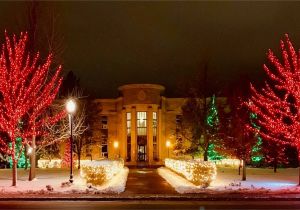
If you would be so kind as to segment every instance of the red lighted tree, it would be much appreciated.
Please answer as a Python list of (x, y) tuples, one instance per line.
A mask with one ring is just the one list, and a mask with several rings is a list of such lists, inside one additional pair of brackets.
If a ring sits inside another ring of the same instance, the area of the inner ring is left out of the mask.
[[(250, 123), (250, 115), (249, 111), (246, 106), (243, 105), (242, 99), (237, 97), (235, 98), (230, 98), (229, 101), (231, 111), (225, 116), (221, 117), (222, 124), (220, 128), (220, 134), (222, 138), (222, 152), (226, 154), (227, 156), (234, 157), (240, 160), (242, 164), (242, 181), (246, 181), (246, 163), (250, 158), (251, 153), (252, 149), (256, 142), (253, 132), (250, 132), (247, 128), (247, 123)], [(239, 175), (240, 173), (240, 166), (239, 168)]]
[(61, 66), (56, 70), (52, 76), (49, 74), (52, 57), (51, 53), (45, 60), (45, 62), (41, 62), (39, 58), (39, 52), (32, 57), (27, 50), (27, 45), (28, 37), (27, 33), (21, 33), (18, 40), (15, 35), (10, 39), (6, 33), (0, 57), (0, 131), (6, 134), (6, 138), (0, 140), (2, 150), (11, 156), (13, 164), (12, 171), (13, 171), (12, 184), (15, 187), (17, 183), (17, 165), (19, 157), (15, 154), (21, 154), (21, 151), (16, 151), (16, 137), (22, 137), (22, 146), (20, 150), (26, 145), (31, 143), (32, 137), (42, 135), (42, 129), (46, 123), (54, 123), (64, 115), (64, 111), (54, 116), (45, 118), (43, 114), (51, 104), (55, 98), (59, 89), (62, 79), (60, 76)]
[[(300, 77), (300, 50), (297, 54), (287, 34), (285, 37), (285, 42), (281, 40), (280, 44), (282, 55), (282, 62), (277, 58), (271, 50), (268, 51), (267, 56), (274, 69), (272, 71), (266, 64), (263, 67), (270, 80), (265, 82), (264, 87), (260, 90), (251, 85), (251, 96), (248, 105), (252, 112), (256, 113), (258, 117), (258, 126), (261, 128), (257, 131), (261, 135), (264, 140), (282, 144), (288, 144), (296, 147), (298, 152), (298, 157), (300, 157)], [(300, 170), (299, 172), (299, 186), (300, 184)]]
[(278, 172), (277, 171), (278, 165), (282, 164), (283, 165), (289, 164), (288, 163), (288, 159), (286, 155), (286, 150), (285, 146), (287, 146), (279, 143), (279, 142), (265, 141), (267, 142), (263, 142), (263, 148), (264, 158), (267, 164), (271, 166), (273, 166), (274, 173)]

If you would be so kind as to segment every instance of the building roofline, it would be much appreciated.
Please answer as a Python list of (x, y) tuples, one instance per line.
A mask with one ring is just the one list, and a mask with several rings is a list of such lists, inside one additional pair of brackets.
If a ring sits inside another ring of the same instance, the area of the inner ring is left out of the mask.
[(180, 97), (174, 97), (168, 98), (170, 97), (163, 97), (167, 100), (184, 100), (188, 98)]
[(97, 98), (93, 100), (96, 102), (116, 102), (122, 99), (122, 97), (117, 97), (119, 98)]
[(125, 84), (127, 85), (123, 85), (117, 88), (119, 89), (117, 90), (121, 91), (131, 89), (146, 88), (156, 89), (162, 91), (166, 90), (165, 89), (165, 87), (161, 85), (157, 84)]

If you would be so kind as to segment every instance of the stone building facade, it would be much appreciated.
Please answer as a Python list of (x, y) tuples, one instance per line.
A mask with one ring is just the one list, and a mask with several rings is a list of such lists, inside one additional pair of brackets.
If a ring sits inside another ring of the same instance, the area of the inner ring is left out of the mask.
[[(184, 98), (168, 98), (163, 96), (164, 87), (156, 84), (128, 84), (118, 88), (120, 97), (113, 99), (96, 99), (95, 101), (100, 107), (100, 112), (98, 117), (99, 121), (93, 127), (93, 144), (89, 147), (87, 147), (84, 153), (85, 159), (115, 158), (120, 157), (124, 159), (126, 165), (159, 165), (163, 164), (163, 160), (167, 157), (173, 154), (172, 149), (177, 137), (176, 130), (176, 126), (180, 118), (181, 112), (181, 108), (186, 99)], [(167, 142), (171, 143), (168, 146)]]
[[(139, 164), (156, 165), (162, 164), (162, 160), (172, 153), (172, 145), (174, 144), (176, 136), (176, 116), (180, 115), (181, 107), (184, 102), (184, 98), (167, 98), (163, 96), (164, 87), (156, 84), (131, 84), (118, 87), (120, 97), (113, 99), (96, 99), (95, 102), (100, 106), (99, 121), (93, 127), (93, 143), (89, 149), (88, 146), (84, 152), (85, 159), (99, 159), (103, 157), (112, 158), (120, 157), (126, 160), (126, 165), (135, 165)], [(169, 148), (166, 144), (167, 140), (171, 143)]]

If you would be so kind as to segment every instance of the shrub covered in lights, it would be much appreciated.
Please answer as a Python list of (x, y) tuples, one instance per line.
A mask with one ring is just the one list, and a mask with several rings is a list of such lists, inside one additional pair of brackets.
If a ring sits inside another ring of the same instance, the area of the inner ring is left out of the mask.
[[(63, 168), (62, 164), (63, 160), (59, 159), (50, 159), (52, 160), (46, 159), (39, 159), (38, 162), (38, 167), (41, 168)], [(78, 160), (74, 160), (74, 164), (73, 166), (74, 168), (78, 168), (79, 161)], [(87, 163), (91, 162), (91, 160), (80, 160), (81, 164)]]
[(61, 168), (61, 164), (62, 160), (60, 159), (53, 159), (51, 160), (42, 159), (38, 160), (38, 167), (41, 168)]
[(121, 171), (124, 167), (124, 161), (121, 159), (117, 160), (107, 160), (91, 161), (82, 163), (81, 166), (80, 174), (83, 179), (85, 179), (87, 184), (90, 184), (94, 186), (100, 186), (112, 178)]
[(167, 158), (166, 160), (165, 158), (165, 166), (177, 173), (183, 176), (188, 180), (194, 184), (198, 186), (204, 187), (208, 187), (210, 184), (216, 177), (217, 172), (215, 164), (213, 162), (198, 160), (179, 160)]

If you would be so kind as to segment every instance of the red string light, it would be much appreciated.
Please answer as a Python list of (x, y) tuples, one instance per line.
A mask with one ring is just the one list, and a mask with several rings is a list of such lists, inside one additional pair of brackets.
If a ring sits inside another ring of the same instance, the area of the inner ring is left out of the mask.
[[(300, 52), (297, 54), (287, 34), (285, 37), (285, 42), (281, 40), (280, 44), (283, 62), (281, 62), (270, 49), (267, 54), (268, 59), (274, 68), (272, 71), (267, 65), (262, 66), (270, 79), (270, 82), (265, 82), (265, 86), (259, 91), (251, 84), (251, 98), (247, 104), (251, 111), (258, 115), (258, 124), (261, 128), (257, 132), (266, 140), (273, 141), (277, 144), (288, 144), (296, 147), (300, 152), (300, 74)], [(248, 129), (253, 129), (250, 125)]]
[[(11, 155), (14, 162), (17, 161), (15, 155), (15, 145), (16, 137), (21, 137), (23, 146), (24, 145), (31, 142), (30, 137), (42, 135), (44, 134), (43, 128), (46, 123), (48, 124), (55, 123), (65, 115), (65, 110), (51, 117), (44, 118), (45, 113), (48, 107), (51, 105), (57, 94), (63, 78), (60, 76), (61, 66), (57, 68), (52, 76), (50, 76), (50, 69), (52, 58), (51, 54), (48, 56), (44, 63), (41, 62), (39, 53), (37, 53), (33, 56), (26, 51), (28, 37), (27, 33), (21, 33), (18, 40), (15, 35), (10, 39), (5, 31), (5, 41), (2, 45), (2, 49), (0, 57), (0, 92), (1, 96), (0, 105), (0, 130), (8, 135), (9, 139), (0, 139), (1, 150), (7, 154)], [(21, 128), (19, 125), (21, 121), (25, 121), (26, 126)], [(10, 142), (12, 146), (8, 146)]]

